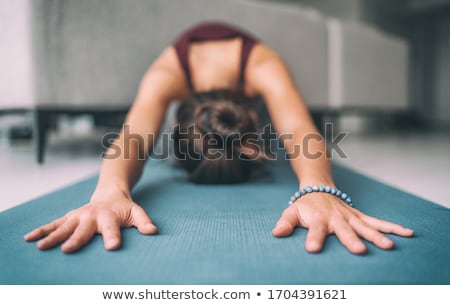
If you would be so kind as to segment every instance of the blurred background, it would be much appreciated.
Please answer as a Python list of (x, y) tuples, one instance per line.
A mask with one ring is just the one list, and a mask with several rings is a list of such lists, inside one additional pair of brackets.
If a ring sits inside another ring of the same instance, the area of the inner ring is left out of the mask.
[(98, 173), (106, 134), (118, 131), (125, 115), (135, 96), (140, 79), (151, 63), (186, 27), (203, 20), (220, 20), (233, 23), (248, 30), (279, 52), (286, 62), (319, 127), (331, 121), (336, 131), (349, 133), (340, 144), (347, 157), (335, 156), (334, 162), (354, 169), (378, 180), (439, 204), (450, 207), (447, 191), (443, 186), (450, 178), (450, 0), (158, 0), (0, 0), (0, 211)]

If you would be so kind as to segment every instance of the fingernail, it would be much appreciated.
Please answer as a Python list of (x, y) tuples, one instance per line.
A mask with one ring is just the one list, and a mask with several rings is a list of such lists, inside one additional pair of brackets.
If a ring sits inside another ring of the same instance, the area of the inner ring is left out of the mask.
[(414, 230), (408, 228), (405, 230), (407, 230), (409, 234), (414, 235), (415, 234)]
[(67, 241), (62, 245), (66, 248), (70, 248), (74, 246), (74, 243), (71, 241)]
[(158, 233), (158, 228), (154, 225), (152, 223), (151, 227), (152, 225), (152, 228), (155, 232), (155, 234)]
[(110, 240), (106, 241), (106, 248), (111, 249), (116, 247), (119, 241), (117, 240), (119, 239), (108, 239)]
[(66, 253), (73, 250), (74, 244), (73, 242), (66, 242), (61, 245), (61, 250)]
[(383, 239), (384, 242), (391, 242), (391, 240), (389, 238), (385, 237)]
[(282, 227), (282, 224), (281, 223), (277, 223), (274, 229), (276, 229)]
[(36, 245), (38, 248), (41, 248), (45, 246), (45, 242), (43, 241), (38, 241)]

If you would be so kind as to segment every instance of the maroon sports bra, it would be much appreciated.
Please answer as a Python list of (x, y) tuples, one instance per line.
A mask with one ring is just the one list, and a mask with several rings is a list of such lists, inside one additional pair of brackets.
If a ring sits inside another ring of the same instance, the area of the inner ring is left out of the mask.
[(196, 25), (183, 32), (174, 43), (174, 46), (179, 60), (187, 80), (189, 88), (193, 91), (193, 87), (190, 69), (188, 59), (189, 44), (192, 42), (196, 42), (212, 40), (229, 39), (238, 37), (242, 38), (242, 46), (240, 62), (239, 77), (239, 84), (240, 88), (244, 88), (244, 74), (246, 66), (251, 51), (258, 40), (248, 33), (231, 25), (221, 22), (205, 22)]

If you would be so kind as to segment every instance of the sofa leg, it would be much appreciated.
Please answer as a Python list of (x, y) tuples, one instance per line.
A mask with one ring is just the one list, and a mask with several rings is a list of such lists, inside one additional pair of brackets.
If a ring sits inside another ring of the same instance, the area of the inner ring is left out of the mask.
[(314, 123), (316, 127), (321, 134), (323, 134), (324, 130), (324, 114), (321, 112), (311, 112), (311, 115)]
[(323, 118), (322, 127), (323, 132), (325, 133), (330, 131), (331, 130), (335, 133), (341, 132), (340, 131), (340, 113), (336, 112), (331, 112), (326, 114)]
[(48, 123), (49, 117), (49, 113), (44, 110), (36, 110), (35, 115), (35, 132), (36, 130), (35, 142), (37, 162), (40, 164), (44, 164), (44, 158), (45, 148), (47, 140)]

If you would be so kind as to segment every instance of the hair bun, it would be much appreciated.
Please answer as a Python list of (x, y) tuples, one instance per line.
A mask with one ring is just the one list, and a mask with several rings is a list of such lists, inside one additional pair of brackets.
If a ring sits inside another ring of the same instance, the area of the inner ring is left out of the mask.
[(234, 103), (218, 101), (214, 101), (208, 103), (202, 104), (198, 112), (196, 120), (197, 126), (205, 133), (211, 132), (220, 134), (224, 136), (230, 135), (234, 133), (238, 133), (246, 129), (250, 122), (249, 116), (243, 107)]

